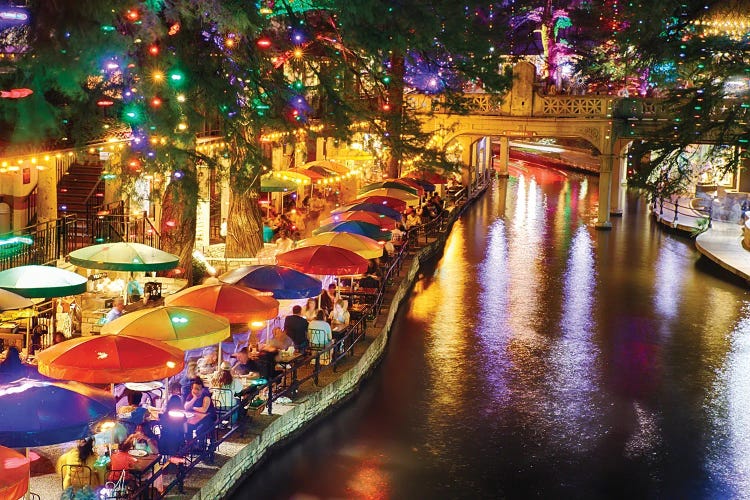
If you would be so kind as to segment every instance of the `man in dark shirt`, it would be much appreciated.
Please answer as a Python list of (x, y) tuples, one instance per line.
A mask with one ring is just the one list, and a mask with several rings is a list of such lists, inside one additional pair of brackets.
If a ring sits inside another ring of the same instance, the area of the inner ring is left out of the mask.
[(284, 324), (284, 330), (287, 336), (291, 338), (295, 345), (295, 348), (298, 352), (305, 353), (308, 345), (307, 333), (308, 327), (308, 320), (301, 315), (302, 310), (300, 305), (295, 305), (292, 309), (292, 315), (286, 316)]

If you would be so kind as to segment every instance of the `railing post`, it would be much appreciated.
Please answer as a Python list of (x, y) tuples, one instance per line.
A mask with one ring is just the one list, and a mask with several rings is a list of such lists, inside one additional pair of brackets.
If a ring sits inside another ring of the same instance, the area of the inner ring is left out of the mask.
[(269, 415), (273, 414), (272, 413), (273, 390), (272, 388), (273, 386), (273, 380), (269, 378), (269, 380), (267, 386), (268, 391), (267, 400), (267, 410)]
[(319, 384), (319, 377), (318, 377), (320, 370), (320, 353), (318, 353), (315, 358), (314, 367), (314, 382), (317, 387)]
[(674, 202), (674, 215), (673, 224), (677, 224), (676, 223), (678, 219), (679, 198), (677, 198)]
[(662, 216), (663, 214), (663, 206), (664, 202), (663, 198), (659, 198), (660, 208), (659, 215)]
[(710, 204), (708, 208), (708, 228), (711, 228), (712, 226), (712, 204)]

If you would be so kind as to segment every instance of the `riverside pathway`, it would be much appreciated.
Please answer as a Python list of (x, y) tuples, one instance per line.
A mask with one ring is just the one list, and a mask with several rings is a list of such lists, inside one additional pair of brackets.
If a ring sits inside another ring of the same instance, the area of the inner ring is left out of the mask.
[[(206, 491), (206, 485), (221, 476), (240, 477), (245, 471), (237, 471), (238, 456), (250, 449), (258, 449), (258, 458), (253, 468), (267, 458), (267, 452), (300, 432), (315, 419), (323, 415), (315, 415), (294, 432), (272, 437), (268, 443), (269, 430), (274, 428), (274, 423), (288, 413), (314, 405), (341, 386), (344, 378), (351, 378), (352, 368), (360, 368), (364, 356), (380, 356), (385, 348), (370, 349), (373, 343), (386, 344), (391, 322), (401, 301), (407, 293), (419, 267), (418, 259), (425, 256), (425, 251), (438, 251), (436, 240), (442, 239), (450, 229), (450, 225), (439, 236), (419, 237), (416, 244), (403, 257), (403, 263), (398, 274), (385, 289), (380, 315), (366, 324), (364, 336), (358, 341), (352, 355), (341, 358), (335, 372), (329, 369), (321, 372), (317, 385), (310, 380), (300, 386), (292, 401), (283, 403), (278, 400), (272, 405), (273, 411), (270, 415), (265, 411), (256, 413), (245, 427), (218, 446), (213, 464), (199, 463), (186, 478), (183, 493), (174, 488), (166, 494), (163, 498), (221, 498), (229, 493), (226, 488), (218, 488), (222, 493), (212, 493), (216, 489)], [(53, 470), (54, 464), (61, 453), (74, 446), (74, 442), (34, 449), (39, 457), (35, 462), (30, 489), (43, 500), (60, 498), (62, 490), (60, 477)], [(342, 396), (334, 398), (339, 403), (356, 392), (356, 387)], [(452, 205), (448, 218), (452, 221), (459, 208)], [(477, 196), (482, 193), (486, 185), (477, 187), (473, 195)], [(367, 372), (378, 362), (368, 359)], [(170, 474), (164, 474), (164, 483), (168, 484), (171, 479)], [(357, 374), (356, 385), (366, 374)], [(325, 411), (334, 410), (333, 405)]]
[[(743, 225), (733, 222), (711, 220), (711, 227), (695, 237), (695, 246), (700, 253), (726, 270), (750, 283), (750, 252), (743, 244)], [(679, 210), (677, 221), (674, 220), (675, 207), (673, 203), (665, 201), (663, 210), (656, 210), (652, 212), (658, 222), (665, 226), (672, 228), (684, 234), (691, 234), (696, 231), (704, 224), (705, 216), (697, 212), (692, 213), (683, 209)], [(681, 198), (676, 202), (681, 206), (689, 206), (690, 198)]]

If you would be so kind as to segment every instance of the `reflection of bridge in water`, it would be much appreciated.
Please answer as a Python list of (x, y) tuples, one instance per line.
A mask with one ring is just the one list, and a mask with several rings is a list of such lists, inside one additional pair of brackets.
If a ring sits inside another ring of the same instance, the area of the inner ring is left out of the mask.
[[(427, 95), (409, 95), (410, 104), (419, 112), (424, 113), (424, 130), (434, 133), (444, 148), (455, 142), (461, 143), (464, 168), (464, 181), (470, 183), (493, 167), (492, 156), (492, 142), (499, 144), (499, 154), (493, 165), (501, 175), (507, 175), (510, 141), (538, 137), (572, 138), (581, 139), (590, 144), (598, 157), (599, 191), (598, 227), (611, 228), (610, 215), (622, 215), (627, 167), (627, 150), (633, 139), (641, 137), (660, 120), (660, 100), (654, 99), (635, 100), (603, 95), (570, 96), (566, 95), (544, 96), (534, 93), (535, 83), (534, 66), (528, 63), (520, 63), (514, 69), (514, 85), (505, 96), (486, 94), (468, 94), (464, 97), (469, 101), (470, 114), (456, 114), (445, 110), (439, 98)], [(637, 116), (638, 120), (627, 120)]]

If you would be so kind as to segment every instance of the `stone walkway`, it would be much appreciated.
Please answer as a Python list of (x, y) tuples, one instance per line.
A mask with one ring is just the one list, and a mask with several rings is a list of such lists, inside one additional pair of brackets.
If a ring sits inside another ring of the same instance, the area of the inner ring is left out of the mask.
[[(184, 493), (180, 494), (174, 488), (165, 498), (181, 499), (193, 498), (208, 481), (216, 476), (217, 472), (250, 443), (257, 443), (260, 435), (278, 418), (298, 406), (315, 399), (336, 381), (344, 377), (348, 370), (357, 365), (375, 339), (384, 334), (385, 324), (392, 320), (396, 310), (391, 310), (393, 300), (397, 285), (386, 289), (380, 316), (374, 321), (368, 322), (364, 338), (358, 343), (353, 356), (347, 356), (339, 362), (336, 373), (329, 369), (321, 373), (318, 386), (309, 381), (300, 387), (294, 401), (287, 404), (273, 403), (273, 415), (268, 415), (265, 411), (261, 414), (254, 416), (249, 426), (243, 429), (243, 433), (234, 435), (231, 440), (221, 444), (217, 451), (214, 464), (201, 463), (189, 475), (185, 483)], [(62, 493), (61, 480), (54, 470), (54, 464), (61, 453), (73, 447), (75, 443), (71, 442), (53, 446), (33, 449), (41, 457), (36, 461), (29, 490), (39, 495), (42, 500), (59, 499)], [(402, 269), (400, 279), (395, 281), (400, 283), (405, 280), (405, 270), (411, 268), (415, 253), (406, 254)], [(308, 224), (307, 235), (318, 225)], [(165, 484), (170, 480), (165, 476)], [(420, 243), (428, 244), (423, 239)]]
[[(696, 236), (695, 241), (697, 250), (703, 255), (728, 271), (740, 277), (750, 283), (750, 252), (743, 245), (743, 227), (740, 223), (713, 220), (710, 228)], [(699, 213), (689, 214), (683, 209), (678, 211), (677, 221), (674, 220), (674, 205), (665, 201), (663, 213), (654, 212), (657, 221), (664, 225), (690, 235), (699, 229), (705, 217)], [(690, 200), (681, 198), (677, 204), (681, 206), (687, 206)]]

